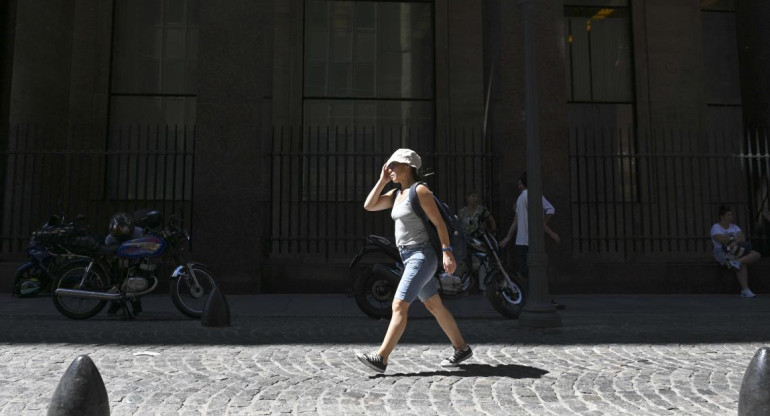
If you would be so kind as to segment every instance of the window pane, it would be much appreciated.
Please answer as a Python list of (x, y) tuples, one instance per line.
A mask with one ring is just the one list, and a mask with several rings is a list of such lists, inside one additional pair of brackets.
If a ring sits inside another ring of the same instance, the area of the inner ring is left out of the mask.
[(114, 96), (111, 101), (111, 125), (117, 127), (133, 124), (146, 125), (195, 125), (195, 106), (196, 98), (180, 97), (165, 97), (125, 96)]
[(624, 19), (603, 19), (592, 22), (591, 41), (591, 65), (593, 84), (593, 101), (615, 101), (628, 102), (633, 101), (630, 50), (630, 44), (628, 20)]
[(305, 94), (309, 96), (322, 96), (326, 95), (327, 76), (326, 78), (327, 65), (325, 64), (306, 64), (305, 79)]
[(317, 30), (328, 31), (330, 18), (329, 6), (329, 2), (315, 0), (313, 1), (307, 1), (306, 6), (307, 28)]
[(375, 62), (376, 50), (376, 34), (373, 32), (358, 32), (356, 38), (356, 47), (355, 54), (357, 62), (366, 63)]
[(197, 20), (197, 0), (116, 0), (115, 7), (112, 76), (112, 94), (158, 94), (165, 93), (194, 94), (197, 90), (196, 77), (189, 78), (186, 74), (195, 74), (197, 70), (197, 39), (198, 35)]
[(351, 73), (350, 75), (351, 64), (347, 63), (332, 63), (329, 67), (330, 70), (328, 78), (329, 85), (328, 86), (328, 93), (332, 96), (350, 96), (350, 85)]
[(165, 94), (183, 94), (187, 91), (186, 84), (186, 66), (184, 62), (174, 61), (165, 61), (162, 79), (163, 84), (162, 91)]
[(178, 60), (184, 60), (186, 56), (186, 29), (171, 28), (166, 30), (164, 54), (165, 59)]
[(332, 37), (332, 62), (352, 62), (352, 52), (353, 37), (352, 32), (335, 32)]
[(628, 9), (624, 8), (576, 7), (565, 7), (565, 17), (568, 88), (568, 96), (571, 101), (624, 102), (634, 102), (633, 83), (633, 59), (631, 51), (630, 20)]
[(375, 69), (373, 64), (359, 64), (355, 66), (354, 74), (352, 95), (361, 97), (374, 96), (375, 92)]
[(365, 28), (375, 29), (375, 18), (376, 14), (375, 9), (375, 2), (360, 2), (355, 5), (355, 24), (357, 29)]
[(164, 21), (169, 24), (184, 25), (186, 24), (185, 13), (185, 0), (164, 0), (165, 6), (164, 8), (165, 12), (164, 16)]
[[(416, 98), (433, 99), (433, 59), (434, 53), (432, 4), (423, 2), (397, 2), (310, 0), (306, 2), (305, 51), (306, 72), (311, 68), (307, 64), (315, 65), (324, 62), (328, 69), (326, 96), (401, 98)], [(320, 89), (318, 84), (306, 84), (305, 95), (313, 96)], [(323, 21), (330, 21), (332, 30), (328, 32), (316, 31)], [(344, 76), (348, 78), (347, 85), (355, 85), (343, 92), (341, 88)], [(353, 68), (338, 64), (352, 62)], [(374, 72), (370, 71), (369, 66), (359, 64), (373, 64)], [(343, 74), (335, 73), (336, 69), (344, 70)], [(355, 79), (349, 80), (352, 72)], [(371, 79), (373, 87), (369, 86)]]
[(432, 127), (434, 111), (432, 102), (414, 101), (338, 100), (314, 100), (305, 100), (305, 110), (304, 125), (311, 127), (319, 126), (346, 127), (370, 127), (413, 126), (423, 128)]
[(570, 93), (572, 101), (591, 101), (591, 81), (589, 51), (589, 42), (588, 33), (586, 30), (586, 20), (581, 18), (568, 18), (567, 23), (569, 29), (567, 43), (568, 61), (571, 71), (571, 88)]
[(353, 5), (353, 2), (349, 1), (333, 1), (331, 4), (331, 19), (333, 31), (348, 31), (352, 30), (352, 18), (351, 13)]

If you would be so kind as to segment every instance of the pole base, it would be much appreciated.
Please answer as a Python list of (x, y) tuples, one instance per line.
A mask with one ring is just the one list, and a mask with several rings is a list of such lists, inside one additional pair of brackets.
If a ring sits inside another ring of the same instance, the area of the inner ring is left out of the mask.
[(553, 328), (562, 326), (561, 318), (559, 314), (555, 309), (538, 311), (528, 310), (525, 308), (518, 317), (519, 325), (521, 326), (533, 328)]

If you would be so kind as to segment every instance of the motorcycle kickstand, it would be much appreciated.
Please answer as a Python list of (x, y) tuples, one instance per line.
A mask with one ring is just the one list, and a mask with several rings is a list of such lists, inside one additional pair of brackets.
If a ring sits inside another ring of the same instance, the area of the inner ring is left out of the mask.
[(121, 308), (123, 312), (122, 320), (133, 320), (134, 316), (131, 312), (128, 307), (128, 303), (125, 297), (121, 300)]

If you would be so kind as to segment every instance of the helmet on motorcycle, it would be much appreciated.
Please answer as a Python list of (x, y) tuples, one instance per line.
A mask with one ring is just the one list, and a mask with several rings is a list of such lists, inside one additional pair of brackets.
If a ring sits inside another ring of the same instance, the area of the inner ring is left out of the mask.
[(40, 282), (37, 278), (31, 278), (21, 282), (18, 286), (18, 295), (21, 297), (31, 297), (36, 295), (40, 292), (42, 288)]
[(109, 231), (112, 236), (120, 241), (124, 241), (130, 238), (134, 232), (135, 224), (133, 217), (126, 213), (117, 213), (112, 218), (109, 225)]

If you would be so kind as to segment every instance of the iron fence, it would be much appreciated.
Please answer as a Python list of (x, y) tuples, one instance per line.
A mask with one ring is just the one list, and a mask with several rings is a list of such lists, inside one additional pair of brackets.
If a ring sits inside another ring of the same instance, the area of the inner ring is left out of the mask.
[(96, 232), (105, 234), (110, 216), (119, 211), (131, 212), (144, 208), (159, 209), (167, 216), (173, 213), (181, 214), (191, 228), (193, 185), (193, 161), (195, 138), (195, 127), (148, 125), (118, 126), (107, 131), (86, 127), (49, 129), (28, 125), (19, 125), (8, 128), (8, 139), (0, 152), (0, 183), (3, 199), (2, 205), (3, 213), (0, 225), (0, 253), (11, 258), (24, 250), (32, 231), (38, 228), (53, 214), (64, 214), (66, 219), (74, 219), (76, 215), (83, 215)]
[(347, 259), (361, 246), (365, 237), (371, 233), (392, 237), (393, 227), (388, 211), (368, 212), (363, 209), (363, 202), (380, 175), (382, 164), (396, 148), (407, 147), (414, 149), (421, 155), (423, 166), (431, 174), (425, 178), (434, 193), (456, 211), (465, 204), (465, 195), (472, 190), (478, 192), (488, 203), (496, 200), (491, 172), (496, 161), (478, 129), (471, 129), (435, 132), (422, 129), (403, 126), (354, 128), (307, 127), (299, 129), (288, 127), (273, 129), (271, 240), (270, 252), (272, 256), (315, 256), (328, 260), (332, 258)]
[[(765, 133), (696, 133), (681, 131), (574, 129), (567, 133), (570, 161), (572, 245), (574, 257), (626, 260), (648, 257), (705, 257), (712, 251), (708, 232), (720, 205), (732, 206), (738, 223), (761, 250), (767, 252), (770, 233), (770, 140)], [(381, 165), (395, 148), (410, 147), (422, 154), (423, 166), (434, 173), (426, 178), (433, 191), (456, 211), (470, 190), (479, 191), (487, 207), (499, 206), (497, 181), (501, 160), (477, 130), (428, 131), (404, 126), (362, 128), (278, 127), (273, 130), (270, 250), (271, 256), (293, 258), (308, 256), (348, 260), (369, 233), (393, 237), (389, 211), (371, 213), (362, 209), (363, 201), (379, 175)], [(8, 138), (0, 152), (0, 185), (3, 197), (0, 230), (0, 253), (5, 257), (23, 252), (31, 232), (52, 214), (63, 213), (70, 218), (82, 213), (97, 232), (105, 232), (107, 221), (114, 212), (153, 208), (169, 213), (181, 210), (188, 223), (192, 216), (195, 128), (167, 126), (127, 126), (107, 132), (84, 128), (50, 130), (22, 125), (8, 129)]]
[(599, 129), (574, 129), (569, 131), (573, 254), (578, 257), (596, 257), (626, 260), (648, 257), (702, 257), (710, 255), (712, 247), (709, 235), (711, 225), (718, 221), (717, 211), (721, 205), (730, 206), (736, 215), (736, 222), (761, 251), (766, 251), (770, 216), (768, 208), (768, 179), (770, 175), (770, 152), (767, 135), (759, 132), (745, 133), (725, 132), (647, 131), (630, 129), (615, 130)]

